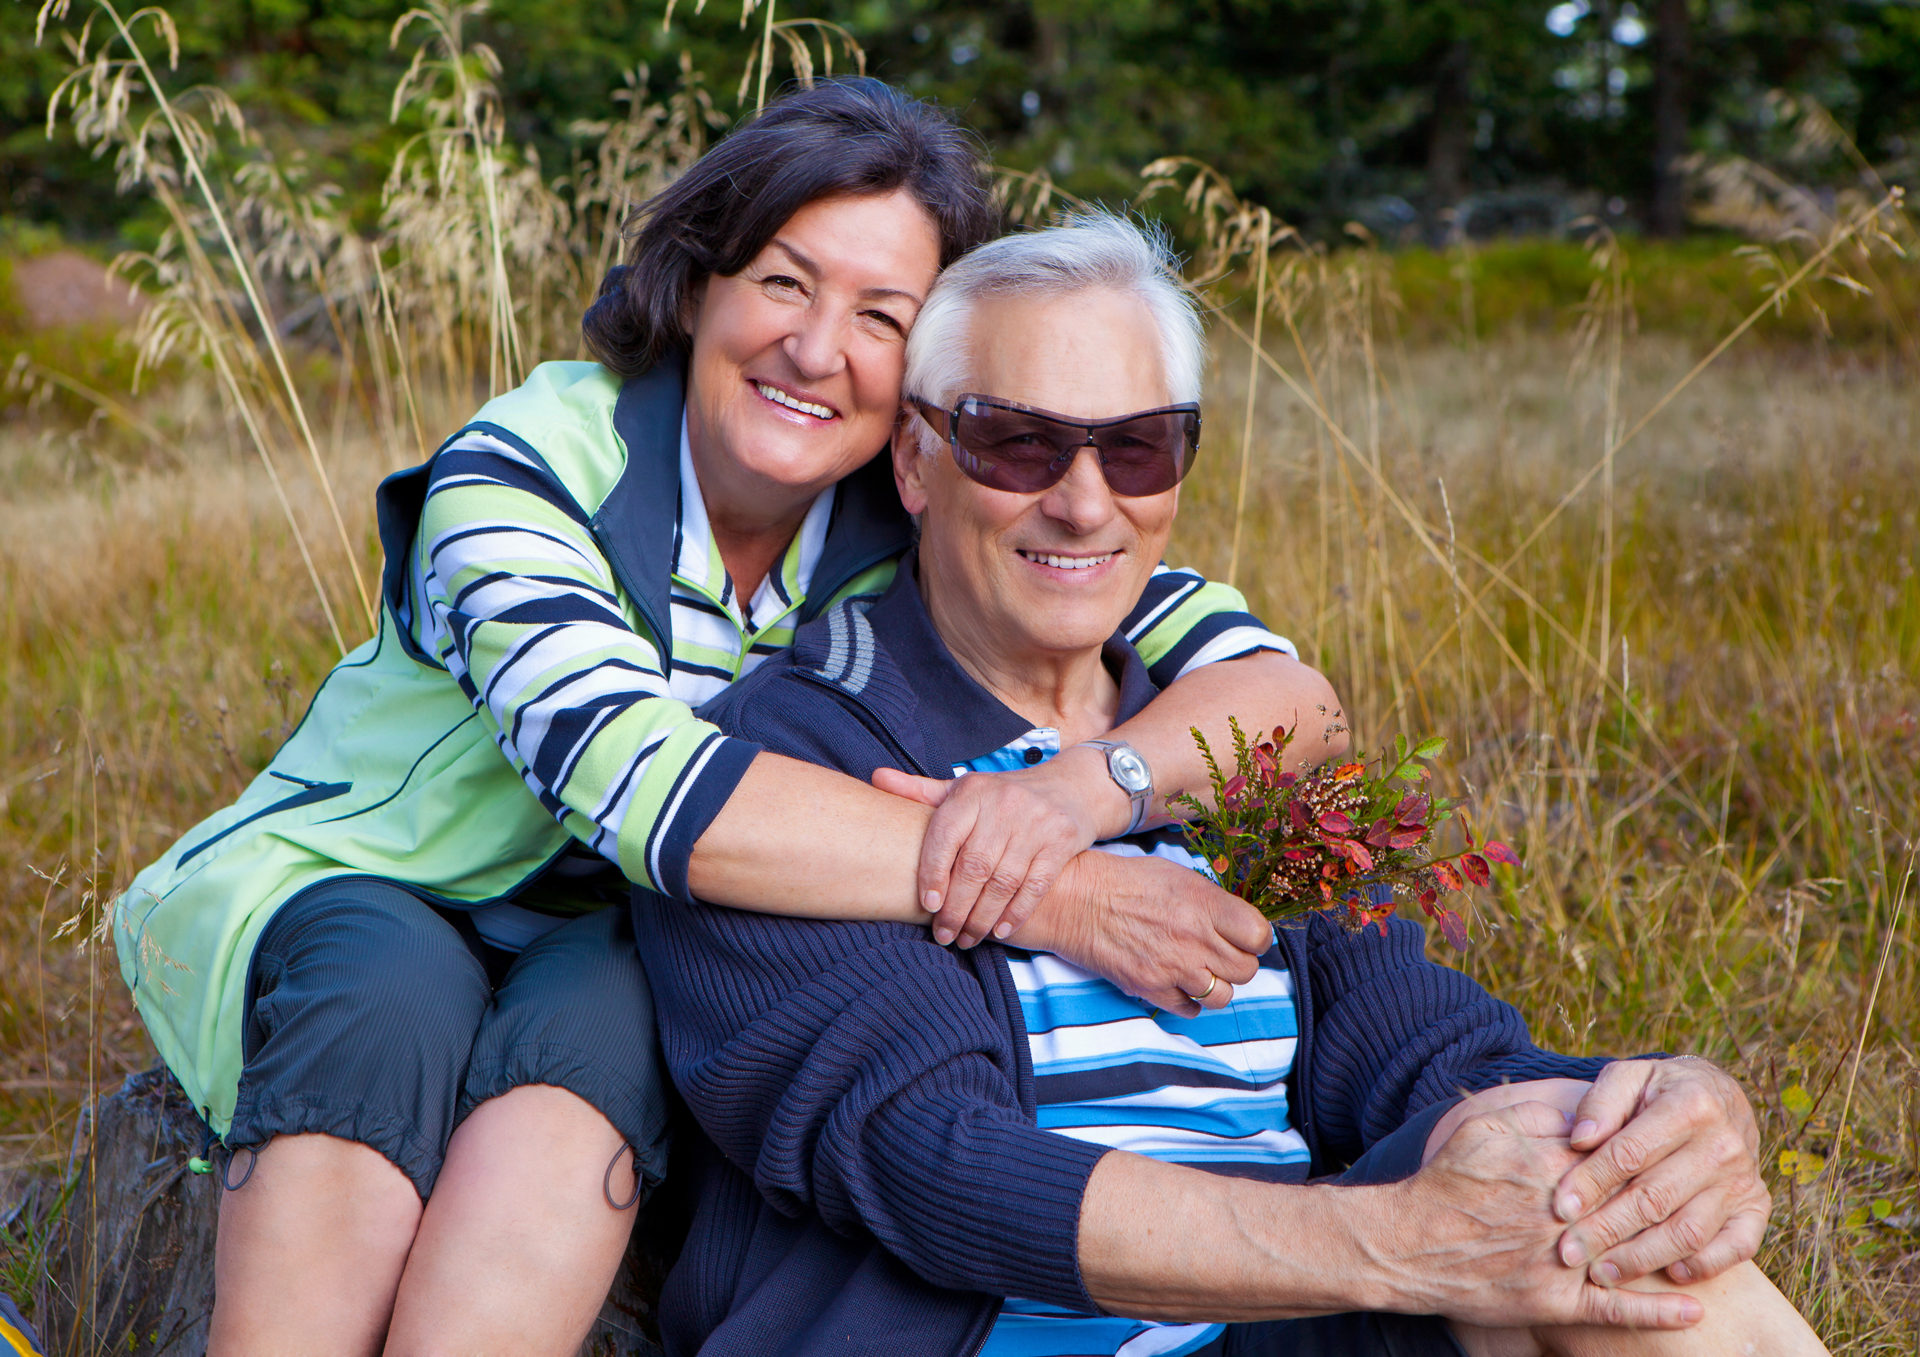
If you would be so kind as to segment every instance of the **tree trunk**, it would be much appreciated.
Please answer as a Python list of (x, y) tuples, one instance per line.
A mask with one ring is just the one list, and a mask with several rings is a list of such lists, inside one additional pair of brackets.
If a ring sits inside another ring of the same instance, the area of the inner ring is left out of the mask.
[(1689, 19), (1687, 0), (1657, 0), (1655, 11), (1653, 105), (1654, 132), (1653, 181), (1648, 221), (1650, 235), (1672, 238), (1683, 235), (1686, 225), (1686, 182), (1680, 162), (1686, 153), (1688, 130), (1686, 87)]
[[(205, 1351), (213, 1298), (213, 1264), (219, 1188), (216, 1176), (192, 1172), (189, 1161), (203, 1152), (206, 1129), (170, 1074), (157, 1063), (88, 1110), (78, 1134), (73, 1185), (36, 1303), (38, 1325), (48, 1353), (110, 1353), (144, 1357), (192, 1357)], [(583, 1351), (596, 1357), (659, 1357), (652, 1314), (667, 1263), (651, 1245), (660, 1225), (643, 1212), (622, 1270)]]
[(1466, 195), (1468, 160), (1473, 138), (1471, 84), (1472, 47), (1465, 39), (1456, 39), (1449, 45), (1435, 70), (1432, 121), (1429, 137), (1427, 172), (1428, 213), (1436, 235), (1446, 235), (1441, 215), (1456, 205)]

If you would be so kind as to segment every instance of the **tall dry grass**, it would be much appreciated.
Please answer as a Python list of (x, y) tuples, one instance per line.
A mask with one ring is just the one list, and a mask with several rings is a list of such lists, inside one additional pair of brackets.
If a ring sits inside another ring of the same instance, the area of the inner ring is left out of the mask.
[[(1741, 1076), (1760, 1109), (1780, 1207), (1764, 1263), (1842, 1353), (1912, 1352), (1920, 1306), (1920, 1002), (1912, 880), (1920, 828), (1920, 592), (1915, 565), (1920, 399), (1906, 370), (1638, 335), (1620, 241), (1592, 242), (1593, 288), (1568, 333), (1411, 344), (1384, 258), (1314, 250), (1200, 166), (1165, 160), (1142, 185), (1196, 243), (1190, 279), (1218, 309), (1205, 450), (1182, 511), (1175, 554), (1241, 586), (1340, 687), (1361, 743), (1379, 748), (1397, 729), (1452, 737), (1451, 775), (1527, 860), (1515, 886), (1481, 913), (1464, 965), (1526, 1012), (1545, 1042), (1572, 1051), (1696, 1050)], [(615, 252), (624, 208), (672, 178), (728, 118), (696, 79), (657, 100), (637, 71), (607, 121), (587, 127), (592, 156), (556, 176), (506, 142), (488, 54), (465, 40), (471, 8), (430, 6), (395, 29), (421, 53), (395, 99), (418, 104), (427, 129), (396, 163), (379, 236), (349, 232), (324, 189), (267, 153), (220, 95), (167, 89), (163, 13), (131, 22), (96, 4), (60, 109), (173, 214), (170, 237), (126, 266), (156, 298), (140, 337), (146, 360), (185, 359), (140, 409), (167, 447), (130, 428), (7, 433), (0, 448), (0, 1169), (7, 1204), (4, 1283), (17, 1293), (70, 1157), (78, 1106), (151, 1056), (97, 932), (104, 900), (180, 831), (236, 794), (284, 735), (334, 657), (367, 630), (366, 592), (377, 568), (370, 490), (540, 357), (574, 355), (577, 308)], [(1887, 192), (1775, 232), (1752, 305), (1797, 306), (1896, 269), (1910, 221)], [(740, 102), (760, 98), (770, 66), (849, 61), (846, 37), (775, 16), (755, 8)], [(1064, 200), (1042, 176), (1007, 177), (1015, 215), (1037, 220)], [(1473, 256), (1461, 250), (1458, 311), (1472, 317)]]

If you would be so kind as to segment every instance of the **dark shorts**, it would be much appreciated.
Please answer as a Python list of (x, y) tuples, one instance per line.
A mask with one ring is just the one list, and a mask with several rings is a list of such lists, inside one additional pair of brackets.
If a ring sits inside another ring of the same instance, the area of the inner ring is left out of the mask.
[[(1436, 1317), (1354, 1313), (1231, 1326), (1220, 1339), (1193, 1357), (1466, 1357), (1445, 1321)], [(1324, 1181), (1351, 1184), (1368, 1184), (1401, 1181), (1419, 1170), (1426, 1140), (1433, 1126), (1457, 1100), (1450, 1099), (1426, 1109), (1368, 1151), (1344, 1173)]]
[(625, 908), (608, 908), (571, 920), (514, 956), (485, 944), (464, 915), (438, 910), (392, 882), (361, 877), (330, 880), (296, 895), (275, 914), (258, 941), (250, 967), (243, 1067), (233, 1123), (224, 1141), (231, 1148), (256, 1148), (281, 1135), (319, 1132), (369, 1145), (405, 1172), (423, 1198), (430, 1195), (455, 1128), (478, 1104), (524, 1084), (566, 1088), (599, 1110), (631, 1144), (644, 1182), (658, 1183), (666, 1168), (668, 1100), (658, 1057), (650, 993)]

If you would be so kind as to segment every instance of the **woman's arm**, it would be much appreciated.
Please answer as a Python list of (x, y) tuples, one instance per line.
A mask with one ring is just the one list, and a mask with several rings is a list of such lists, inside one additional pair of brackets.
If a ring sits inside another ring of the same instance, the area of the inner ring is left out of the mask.
[[(414, 568), (412, 631), (463, 688), (525, 781), (562, 825), (640, 884), (675, 898), (699, 898), (767, 912), (925, 923), (913, 882), (930, 812), (838, 773), (767, 754), (749, 741), (729, 738), (669, 695), (662, 649), (622, 607), (616, 579), (578, 506), (540, 465), (499, 441), (479, 436), (452, 446), (437, 458), (421, 521)], [(1154, 910), (1168, 919), (1071, 930), (1089, 941), (1069, 954), (1134, 990), (1178, 1008), (1181, 974), (1205, 988), (1204, 972), (1240, 972), (1264, 945), (1246, 915), (1219, 893), (1188, 886)], [(1166, 571), (1180, 583), (1158, 585), (1159, 636), (1177, 633), (1198, 643), (1182, 663), (1204, 662), (1203, 649), (1257, 642), (1228, 590), (1216, 604), (1204, 583)], [(1072, 797), (1020, 815), (1021, 832), (1055, 846), (1043, 866), (1048, 888), (1092, 838)], [(1049, 913), (1147, 908), (1142, 890), (1114, 890), (1112, 865), (1092, 862), (1068, 876)], [(1158, 942), (1143, 954), (1119, 959), (1106, 940), (1155, 930)], [(1103, 769), (1078, 779), (1098, 798), (1115, 792)], [(1191, 712), (1162, 708), (1169, 729), (1189, 723)], [(1198, 688), (1199, 674), (1174, 685)]]
[[(1130, 800), (1108, 774), (1103, 752), (1076, 745), (1036, 768), (940, 783), (890, 771), (876, 777), (877, 786), (939, 807), (921, 845), (915, 889), (934, 918), (935, 937), (969, 946), (990, 935), (1006, 938), (1023, 925), (1077, 850), (1124, 832), (1131, 816)], [(1198, 664), (1176, 679), (1139, 713), (1106, 736), (1133, 745), (1152, 768), (1155, 786), (1147, 825), (1168, 823), (1167, 799), (1180, 793), (1211, 800), (1209, 774), (1191, 732), (1199, 728), (1215, 751), (1231, 749), (1230, 716), (1255, 737), (1282, 725), (1296, 732), (1285, 761), (1295, 768), (1340, 755), (1349, 743), (1338, 699), (1326, 678), (1285, 652), (1263, 649), (1241, 657)]]

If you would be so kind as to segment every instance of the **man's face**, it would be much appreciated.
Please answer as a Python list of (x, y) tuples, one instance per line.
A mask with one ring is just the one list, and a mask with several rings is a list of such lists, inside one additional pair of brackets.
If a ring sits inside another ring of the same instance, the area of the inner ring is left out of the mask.
[[(1177, 506), (1178, 489), (1140, 498), (1116, 496), (1105, 482), (1094, 448), (1082, 448), (1065, 476), (1048, 490), (1027, 494), (995, 490), (967, 478), (944, 446), (934, 457), (920, 454), (912, 429), (903, 425), (894, 442), (896, 478), (905, 507), (921, 517), (920, 571), (934, 621), (948, 643), (962, 654), (992, 655), (1003, 661), (1098, 648), (1112, 635), (1138, 600), (1166, 545)], [(1060, 297), (984, 299), (972, 312), (970, 377), (962, 390), (1093, 421), (1171, 405), (1155, 322), (1145, 303), (1130, 294), (1093, 289)]]

